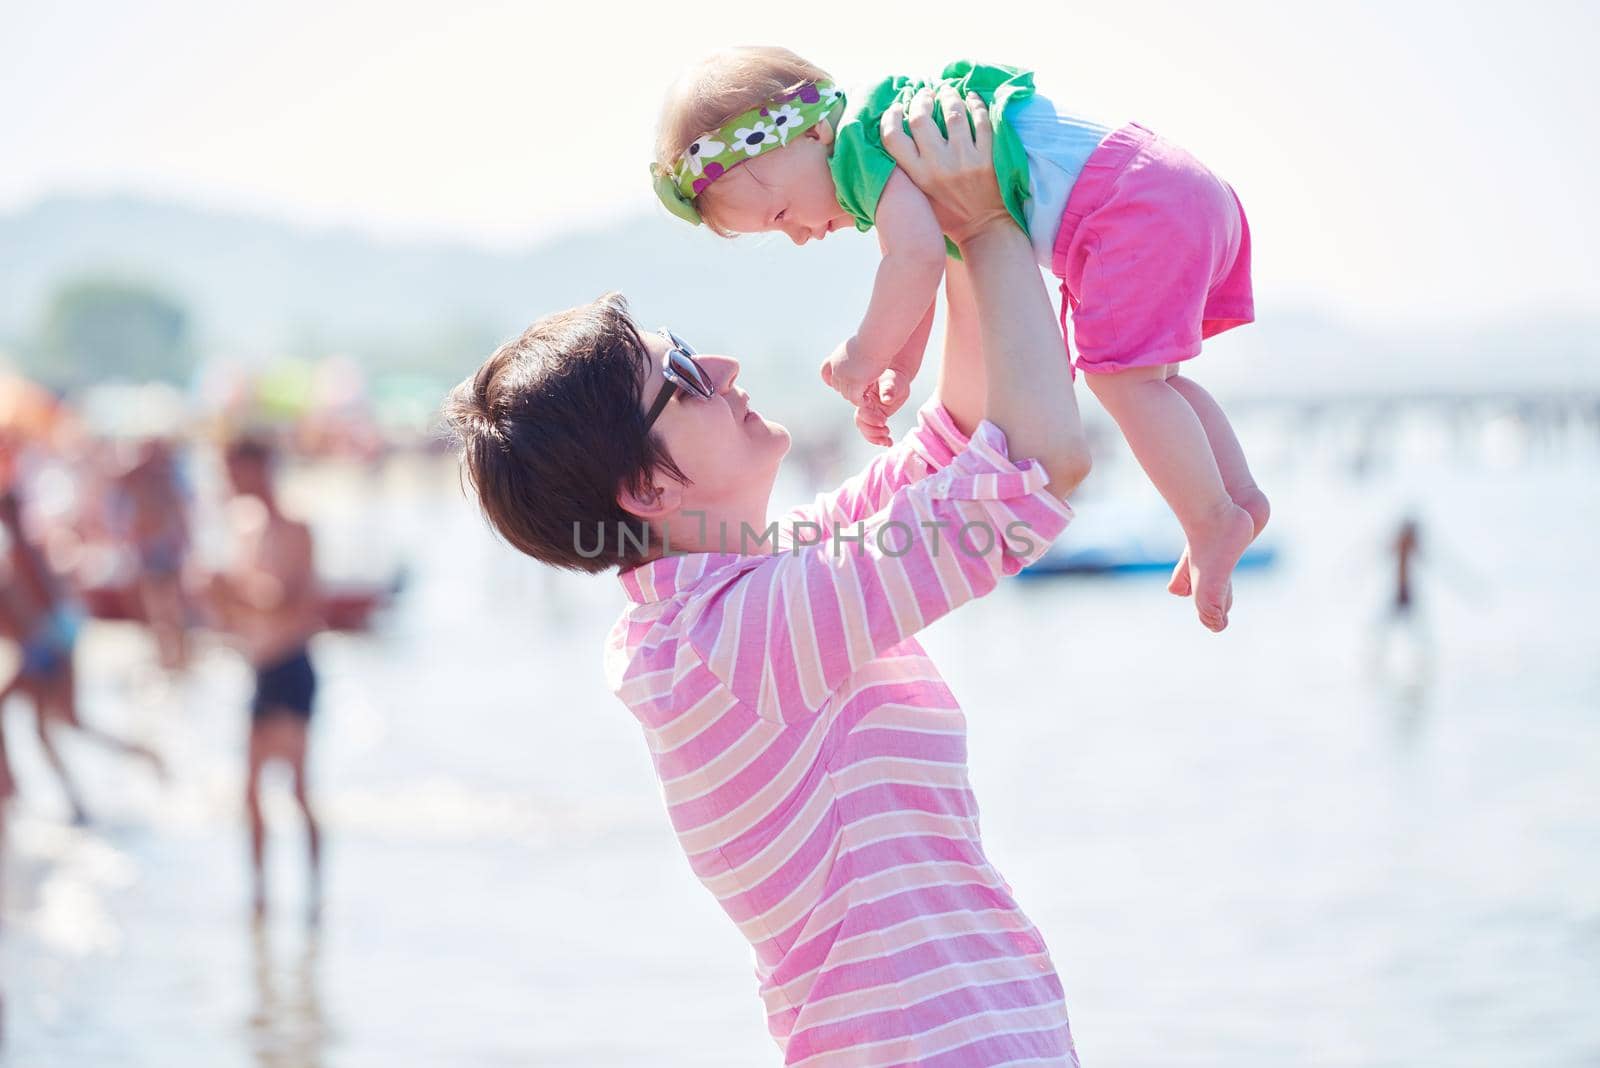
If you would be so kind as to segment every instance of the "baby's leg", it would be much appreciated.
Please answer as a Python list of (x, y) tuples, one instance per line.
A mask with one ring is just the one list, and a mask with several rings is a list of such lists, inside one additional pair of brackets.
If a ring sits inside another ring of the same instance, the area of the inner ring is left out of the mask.
[(1225, 628), (1231, 600), (1231, 572), (1255, 534), (1251, 515), (1230, 498), (1203, 424), (1190, 402), (1166, 379), (1167, 368), (1158, 366), (1086, 375), (1091, 389), (1118, 425), (1139, 462), (1181, 523), (1189, 546), (1189, 569), (1198, 614), (1203, 624), (1215, 632)]
[[(1240, 445), (1226, 416), (1208, 392), (1192, 379), (1178, 373), (1167, 378), (1168, 384), (1178, 391), (1192, 406), (1204, 429), (1227, 491), (1231, 499), (1251, 515), (1255, 536), (1259, 536), (1270, 516), (1270, 506), (1267, 498), (1255, 483)], [(1168, 589), (1177, 596), (1190, 596), (1191, 588), (1187, 548), (1174, 571)]]

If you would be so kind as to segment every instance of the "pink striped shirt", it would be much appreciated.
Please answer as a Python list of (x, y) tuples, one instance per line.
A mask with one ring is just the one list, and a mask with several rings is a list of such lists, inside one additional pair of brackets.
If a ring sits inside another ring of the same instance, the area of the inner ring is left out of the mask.
[[(663, 557), (620, 576), (631, 603), (609, 637), (607, 681), (641, 722), (674, 827), (693, 870), (752, 944), (769, 1029), (789, 1065), (988, 1065), (1076, 1063), (1061, 987), (1044, 942), (982, 850), (976, 804), (966, 773), (965, 720), (952, 694), (912, 634), (1038, 557), (1071, 518), (1070, 509), (1045, 491), (1046, 473), (1031, 461), (1012, 463), (999, 428), (983, 422), (969, 443), (942, 407), (928, 406), (915, 429), (848, 483), (784, 520), (823, 528), (821, 543), (766, 554), (704, 553)], [(801, 528), (796, 541), (815, 542), (814, 528)]]

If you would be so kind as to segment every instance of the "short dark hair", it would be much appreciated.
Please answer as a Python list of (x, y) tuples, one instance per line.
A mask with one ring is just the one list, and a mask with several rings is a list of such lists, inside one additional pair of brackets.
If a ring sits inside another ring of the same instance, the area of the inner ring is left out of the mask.
[(650, 355), (620, 293), (607, 293), (591, 303), (541, 318), (514, 340), (501, 346), (471, 376), (452, 389), (442, 409), (446, 427), (461, 455), (465, 477), (491, 526), (517, 550), (555, 567), (593, 573), (640, 562), (647, 556), (649, 525), (621, 508), (616, 499), (621, 488), (643, 493), (658, 468), (685, 480), (659, 440), (645, 429), (641, 398)]

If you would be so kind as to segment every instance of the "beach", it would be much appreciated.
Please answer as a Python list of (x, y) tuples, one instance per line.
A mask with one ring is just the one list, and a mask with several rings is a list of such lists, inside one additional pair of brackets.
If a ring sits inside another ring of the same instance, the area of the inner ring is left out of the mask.
[[(1490, 426), (1463, 452), (1430, 420), (1397, 427), (1380, 461), (1356, 473), (1338, 427), (1282, 444), (1283, 426), (1261, 420), (1243, 432), (1274, 503), (1275, 566), (1238, 575), (1232, 627), (1213, 636), (1153, 576), (1016, 581), (927, 632), (925, 643), (965, 708), (986, 849), (1051, 947), (1085, 1065), (1589, 1065), (1600, 1056), (1600, 631), (1593, 626), (1600, 497), (1594, 433), (1576, 427), (1554, 449)], [(170, 684), (151, 668), (148, 638), (126, 625), (92, 624), (78, 653), (86, 716), (159, 746), (173, 768), (170, 785), (77, 744), (68, 748), (98, 821), (71, 828), (42, 771), (26, 710), (6, 713), (22, 792), (6, 837), (0, 957), (4, 1066), (725, 1065), (773, 1064), (748, 948), (678, 853), (637, 726), (603, 687), (600, 648), (623, 602), (614, 578), (547, 575), (491, 539), (441, 460), (365, 483), (338, 471), (296, 471), (286, 498), (315, 522), (324, 569), (347, 572), (404, 562), (409, 584), (370, 635), (322, 634), (313, 767), (327, 842), (326, 902), (317, 925), (305, 916), (298, 826), (285, 788), (270, 791), (272, 910), (261, 925), (250, 920), (240, 778), (250, 674), (225, 648), (204, 643), (189, 679)], [(1409, 635), (1374, 653), (1388, 594), (1387, 543), (1401, 514), (1418, 514), (1441, 562), (1419, 580), (1428, 641)]]

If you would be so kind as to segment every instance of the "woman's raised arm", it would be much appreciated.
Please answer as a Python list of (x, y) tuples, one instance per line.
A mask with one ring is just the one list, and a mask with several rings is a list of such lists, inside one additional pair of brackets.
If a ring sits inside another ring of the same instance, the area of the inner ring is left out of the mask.
[[(962, 375), (960, 367), (941, 372), (940, 386), (945, 406), (970, 407), (974, 399), (963, 391), (983, 388), (983, 416), (1005, 432), (1011, 456), (1036, 459), (1047, 471), (1050, 492), (1063, 500), (1089, 472), (1089, 454), (1072, 386), (1071, 372), (1028, 238), (1011, 219), (1000, 196), (992, 158), (993, 131), (986, 106), (974, 93), (964, 101), (947, 85), (936, 99), (927, 89), (915, 96), (904, 116), (897, 105), (886, 112), (880, 133), (884, 145), (904, 172), (929, 196), (944, 233), (960, 247), (976, 302), (984, 360), (978, 375)], [(947, 127), (957, 133), (948, 140), (933, 122), (933, 107), (942, 107)]]

